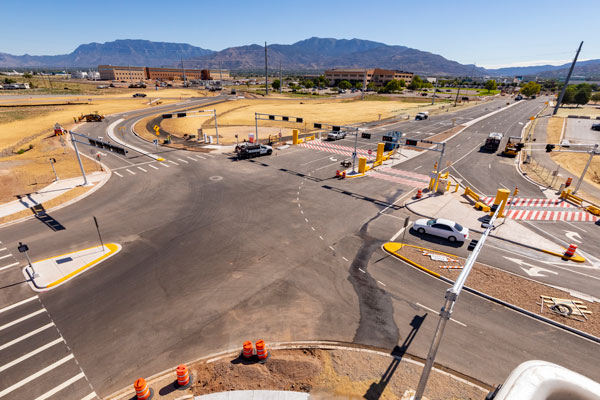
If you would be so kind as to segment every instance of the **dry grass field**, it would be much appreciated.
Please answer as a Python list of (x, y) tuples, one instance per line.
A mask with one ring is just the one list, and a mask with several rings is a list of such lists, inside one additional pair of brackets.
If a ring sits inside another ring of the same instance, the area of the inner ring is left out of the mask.
[[(247, 139), (247, 133), (254, 132), (255, 118), (255, 113), (264, 113), (304, 118), (302, 123), (262, 120), (258, 121), (259, 137), (277, 133), (281, 130), (284, 135), (294, 128), (300, 129), (302, 133), (312, 131), (313, 124), (318, 122), (331, 124), (350, 125), (362, 122), (374, 121), (409, 114), (413, 115), (420, 111), (429, 110), (440, 110), (440, 105), (431, 106), (429, 101), (416, 102), (412, 101), (389, 100), (381, 101), (365, 101), (342, 99), (269, 99), (242, 99), (219, 104), (206, 108), (216, 110), (220, 138), (224, 139), (222, 143), (235, 143), (234, 135), (238, 134), (240, 140)], [(215, 135), (214, 118), (192, 117), (162, 120), (161, 127), (167, 131), (178, 136), (185, 134), (197, 134), (198, 129), (202, 128), (207, 135)]]

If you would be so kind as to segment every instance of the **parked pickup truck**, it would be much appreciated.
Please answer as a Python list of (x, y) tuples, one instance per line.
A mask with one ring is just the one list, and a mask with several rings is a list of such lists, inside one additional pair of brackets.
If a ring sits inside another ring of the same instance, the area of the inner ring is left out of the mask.
[(327, 136), (328, 140), (336, 140), (345, 138), (346, 134), (346, 132), (344, 131), (330, 131)]
[(238, 158), (249, 158), (256, 157), (264, 155), (271, 155), (273, 150), (271, 146), (259, 144), (244, 143), (237, 146), (235, 150), (237, 154)]
[(425, 111), (426, 112), (422, 112), (418, 113), (415, 117), (415, 120), (423, 120), (428, 118), (429, 114), (429, 112)]

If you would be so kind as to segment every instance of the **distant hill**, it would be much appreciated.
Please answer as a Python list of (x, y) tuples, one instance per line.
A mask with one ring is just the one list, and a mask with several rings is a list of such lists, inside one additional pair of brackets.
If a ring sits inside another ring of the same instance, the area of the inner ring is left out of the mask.
[[(550, 65), (488, 69), (459, 63), (445, 58), (439, 55), (403, 46), (393, 46), (378, 42), (358, 39), (340, 39), (312, 37), (289, 45), (275, 44), (268, 44), (268, 52), (269, 70), (274, 71), (279, 69), (280, 63), (283, 69), (289, 71), (310, 71), (321, 72), (326, 69), (335, 68), (369, 68), (376, 67), (409, 71), (423, 75), (478, 76), (536, 76), (554, 78), (561, 78), (566, 76), (570, 64), (555, 66)], [(155, 42), (144, 40), (117, 40), (112, 42), (100, 43), (92, 43), (81, 45), (70, 54), (50, 56), (13, 55), (0, 53), (0, 68), (16, 69), (39, 68), (84, 68), (95, 67), (101, 64), (144, 66), (180, 66), (180, 59), (184, 59), (186, 68), (219, 68), (242, 71), (262, 71), (264, 67), (264, 46), (255, 44), (232, 47), (219, 51), (213, 51), (182, 43)], [(579, 76), (592, 77), (600, 77), (600, 60), (590, 60), (577, 63), (575, 74)]]
[[(402, 46), (392, 46), (377, 42), (357, 39), (344, 39), (320, 38), (313, 37), (290, 45), (273, 44), (268, 45), (269, 63), (269, 69), (279, 69), (280, 62), (283, 69), (304, 70), (322, 70), (332, 68), (368, 68), (375, 67), (404, 70), (421, 74), (476, 75), (485, 74), (485, 70), (471, 65), (464, 65), (447, 59), (439, 55)], [(194, 67), (217, 68), (221, 62), (221, 67), (229, 69), (248, 70), (261, 70), (264, 66), (264, 47), (260, 45), (250, 45), (248, 46), (231, 47), (224, 50), (190, 60), (189, 64)]]
[(0, 68), (32, 68), (53, 67), (57, 68), (94, 67), (100, 64), (151, 66), (168, 66), (172, 65), (182, 58), (186, 59), (203, 56), (214, 52), (212, 51), (182, 43), (153, 42), (146, 40), (117, 40), (112, 42), (100, 43), (92, 43), (81, 45), (70, 54), (50, 56), (31, 56), (26, 54), (21, 56), (0, 53)]

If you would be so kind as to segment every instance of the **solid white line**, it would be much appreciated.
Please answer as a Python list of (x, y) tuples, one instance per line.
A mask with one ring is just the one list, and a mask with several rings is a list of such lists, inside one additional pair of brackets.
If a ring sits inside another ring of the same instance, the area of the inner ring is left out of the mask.
[(0, 372), (4, 371), (25, 360), (32, 357), (41, 352), (61, 342), (64, 342), (64, 339), (61, 337), (49, 343), (36, 349), (0, 367)]
[(384, 283), (378, 280), (377, 281), (377, 282), (384, 286), (386, 286)]
[(350, 261), (348, 259), (342, 256), (342, 259), (346, 261), (346, 262)]
[(152, 169), (158, 170), (158, 168), (153, 165), (149, 164), (149, 167), (154, 168)]
[(19, 265), (19, 263), (17, 262), (1, 267), (0, 270), (0, 271), (13, 267), (17, 265)]
[(169, 162), (175, 165), (179, 165), (179, 164), (171, 160), (166, 160)]
[(94, 392), (91, 393), (80, 400), (90, 400), (94, 399), (98, 397), (96, 393)]
[(2, 259), (7, 258), (12, 256), (12, 254), (8, 254), (8, 255), (1, 256), (0, 259)]
[(84, 373), (80, 371), (80, 373), (59, 385), (47, 392), (36, 398), (35, 400), (44, 400), (52, 396), (70, 385), (75, 382), (85, 377)]
[(406, 228), (408, 228), (409, 230), (413, 222), (409, 222), (409, 223), (405, 229), (404, 227), (400, 229), (397, 233), (390, 238), (390, 241), (393, 241), (403, 233)]
[(44, 330), (54, 326), (52, 322), (41, 327), (22, 336), (4, 344), (0, 347), (0, 351), (13, 345), (34, 335)]
[(335, 251), (335, 248), (334, 247), (330, 245), (329, 248), (333, 251)]
[(158, 163), (166, 167), (170, 168), (170, 166), (168, 164), (161, 162)]
[(0, 331), (1, 331), (9, 327), (17, 324), (23, 321), (42, 313), (46, 312), (45, 308), (40, 309), (16, 320), (14, 320), (4, 325), (0, 326)]
[(28, 302), (29, 302), (39, 298), (38, 297), (37, 295), (31, 297), (18, 302), (8, 306), (1, 309), (0, 310), (0, 314), (11, 309), (19, 306)]
[[(415, 303), (416, 305), (429, 311), (434, 313), (438, 313), (438, 311), (436, 311), (419, 303)], [(467, 325), (463, 323), (452, 318), (450, 318), (450, 320), (456, 323), (465, 327), (467, 326)]]
[(122, 178), (124, 176), (115, 171), (113, 171), (113, 173)]
[(588, 232), (585, 229), (578, 227), (574, 224), (571, 223), (567, 221), (563, 221), (573, 227), (586, 233)]
[(45, 368), (22, 380), (7, 388), (0, 392), (0, 398), (1, 398), (32, 381), (63, 364), (70, 360), (74, 358), (74, 354), (70, 354)]
[(188, 162), (189, 164), (189, 162), (180, 158), (178, 158), (178, 160), (187, 164)]
[(137, 167), (138, 169), (144, 172), (147, 172), (147, 170), (145, 170), (145, 169), (141, 167)]
[(126, 171), (133, 175), (136, 175), (136, 173), (128, 169), (126, 169)]

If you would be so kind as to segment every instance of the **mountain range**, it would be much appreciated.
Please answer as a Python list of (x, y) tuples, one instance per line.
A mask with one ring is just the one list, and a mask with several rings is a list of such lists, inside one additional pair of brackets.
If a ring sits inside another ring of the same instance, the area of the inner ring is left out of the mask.
[[(338, 39), (313, 37), (290, 45), (274, 44), (268, 45), (269, 70), (278, 70), (280, 66), (287, 71), (321, 71), (331, 68), (362, 68), (375, 67), (403, 70), (425, 75), (468, 76), (512, 76), (519, 75), (555, 78), (566, 76), (570, 64), (555, 66), (549, 65), (487, 69), (470, 64), (462, 64), (432, 53), (412, 48), (359, 39)], [(111, 42), (82, 44), (69, 54), (49, 56), (13, 55), (0, 52), (0, 68), (71, 68), (89, 68), (102, 64), (147, 66), (158, 67), (175, 66), (180, 67), (182, 58), (186, 68), (219, 68), (242, 71), (260, 71), (264, 69), (264, 47), (256, 44), (232, 47), (219, 51), (210, 50), (183, 43), (154, 42), (145, 40), (118, 40)], [(600, 77), (600, 60), (589, 60), (576, 63), (575, 76)]]

